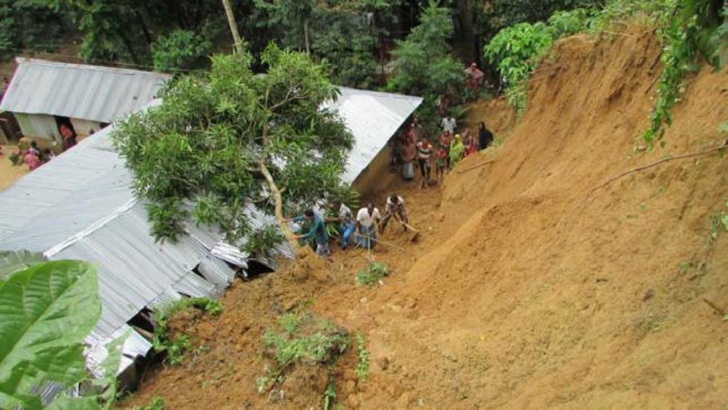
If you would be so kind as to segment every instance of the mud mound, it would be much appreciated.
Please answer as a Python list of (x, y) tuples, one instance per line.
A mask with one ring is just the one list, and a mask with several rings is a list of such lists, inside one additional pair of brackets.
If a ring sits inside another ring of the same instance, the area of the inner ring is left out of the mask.
[[(717, 155), (686, 161), (676, 161), (627, 176), (586, 198), (586, 193), (617, 173), (673, 155), (699, 151), (722, 144), (718, 126), (728, 119), (728, 73), (705, 70), (690, 80), (686, 96), (675, 111), (675, 122), (665, 135), (666, 148), (634, 154), (635, 139), (646, 127), (658, 70), (659, 45), (651, 34), (636, 30), (613, 38), (574, 37), (556, 44), (553, 57), (541, 66), (531, 87), (528, 113), (503, 147), (463, 161), (447, 181), (441, 206), (445, 221), (462, 226), (448, 241), (419, 260), (407, 275), (410, 298), (418, 299), (418, 323), (388, 327), (387, 339), (380, 342), (408, 367), (387, 379), (407, 378), (408, 406), (422, 401), (437, 407), (455, 402), (459, 408), (488, 407), (665, 407), (693, 405), (706, 408), (723, 406), (728, 389), (728, 376), (715, 357), (728, 349), (723, 322), (706, 300), (723, 310), (728, 306), (726, 267), (726, 239), (709, 217), (726, 213), (728, 162)], [(495, 162), (467, 173), (456, 172), (491, 157)], [(372, 409), (385, 403), (371, 396)], [(426, 374), (438, 374), (435, 387)]]
[(324, 282), (331, 279), (328, 273), (330, 270), (330, 266), (326, 263), (325, 259), (319, 256), (310, 247), (306, 246), (295, 250), (296, 259), (295, 263), (290, 263), (287, 270), (290, 275), (298, 281), (305, 281), (311, 279)]

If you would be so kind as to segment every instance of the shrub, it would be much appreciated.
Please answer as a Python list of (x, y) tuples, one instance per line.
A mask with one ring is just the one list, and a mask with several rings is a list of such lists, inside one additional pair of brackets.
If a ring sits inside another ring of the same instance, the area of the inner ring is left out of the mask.
[(207, 67), (209, 64), (209, 57), (212, 50), (212, 43), (203, 37), (191, 31), (181, 30), (175, 30), (168, 35), (158, 37), (152, 45), (152, 57), (155, 71), (172, 72), (180, 70), (189, 70)]
[(367, 267), (366, 271), (360, 271), (357, 275), (357, 282), (370, 287), (374, 284), (379, 282), (383, 278), (390, 275), (387, 265), (381, 262), (371, 262)]
[(541, 57), (553, 42), (553, 37), (545, 24), (541, 23), (532, 24), (526, 23), (520, 23), (500, 31), (484, 49), (485, 56), (491, 63), (496, 64), (499, 72), (506, 83), (510, 102), (521, 111), (525, 108), (526, 98), (526, 82), (530, 73), (537, 65)]
[[(277, 326), (265, 330), (263, 337), (266, 356), (274, 359), (276, 364), (272, 369), (266, 366), (265, 375), (257, 379), (257, 386), (259, 393), (263, 393), (270, 387), (283, 383), (284, 379), (283, 373), (291, 366), (298, 364), (309, 365), (323, 365), (328, 367), (330, 374), (332, 367), (349, 346), (349, 336), (348, 331), (332, 322), (309, 313), (288, 313), (279, 317)], [(335, 400), (335, 389), (330, 382), (324, 394), (324, 401), (331, 403)]]
[(155, 350), (161, 352), (166, 352), (167, 356), (166, 361), (172, 365), (181, 363), (186, 353), (193, 347), (189, 335), (182, 333), (174, 335), (170, 340), (169, 329), (169, 322), (176, 314), (184, 310), (192, 308), (208, 313), (214, 316), (219, 315), (222, 311), (222, 307), (218, 301), (207, 298), (184, 298), (162, 306), (153, 314), (153, 318), (156, 324), (154, 331), (154, 336), (152, 342)]

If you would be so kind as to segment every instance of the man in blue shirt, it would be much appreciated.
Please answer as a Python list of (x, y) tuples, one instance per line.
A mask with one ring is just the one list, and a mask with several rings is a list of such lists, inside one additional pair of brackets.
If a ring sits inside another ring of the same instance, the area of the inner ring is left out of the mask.
[(292, 221), (298, 223), (308, 220), (311, 224), (308, 232), (302, 235), (296, 235), (294, 239), (302, 239), (307, 240), (313, 237), (315, 238), (316, 248), (316, 254), (323, 256), (330, 256), (329, 239), (322, 217), (318, 215), (311, 209), (307, 209), (304, 213), (304, 215), (293, 218)]

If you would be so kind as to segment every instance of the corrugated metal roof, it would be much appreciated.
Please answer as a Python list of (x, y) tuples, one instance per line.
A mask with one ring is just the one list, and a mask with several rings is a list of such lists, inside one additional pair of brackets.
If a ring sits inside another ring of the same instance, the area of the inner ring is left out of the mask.
[[(26, 249), (45, 253), (50, 259), (80, 259), (96, 263), (99, 271), (99, 287), (102, 304), (101, 319), (87, 340), (92, 346), (106, 344), (140, 309), (178, 298), (180, 293), (196, 296), (205, 295), (216, 296), (233, 280), (234, 273), (226, 264), (214, 257), (211, 250), (220, 248), (220, 235), (215, 230), (186, 224), (188, 235), (182, 236), (177, 243), (156, 243), (149, 233), (150, 229), (143, 203), (135, 198), (131, 189), (132, 175), (109, 143), (112, 125), (80, 142), (77, 146), (21, 179), (0, 194), (0, 241), (2, 248), (10, 250)], [(337, 108), (356, 139), (344, 179), (351, 183), (385, 145), (387, 141), (421, 102), (421, 98), (342, 88), (342, 97), (332, 106)], [(275, 220), (251, 206), (246, 212), (255, 227), (261, 227)], [(286, 245), (275, 248), (280, 255), (291, 256), (293, 251)], [(244, 263), (245, 254), (225, 252)], [(199, 265), (200, 276), (192, 272)]]
[(33, 59), (17, 58), (18, 66), (0, 105), (0, 109), (6, 111), (31, 114), (47, 114), (109, 123), (124, 117), (148, 104), (155, 96), (160, 86), (172, 76), (165, 74), (118, 68), (62, 63)]
[[(191, 292), (190, 286), (200, 285), (195, 295), (219, 295), (223, 287), (232, 281), (234, 273), (228, 266), (212, 257), (209, 249), (200, 241), (190, 236), (184, 236), (176, 243), (156, 243), (150, 235), (150, 227), (143, 204), (135, 198), (130, 188), (132, 176), (117, 153), (108, 150), (108, 140), (111, 127), (107, 127), (18, 181), (0, 194), (0, 242), (5, 249), (26, 249), (44, 253), (51, 259), (77, 259), (95, 262), (98, 267), (100, 296), (102, 301), (101, 319), (90, 336), (91, 341), (105, 340), (151, 301), (168, 290)], [(204, 263), (209, 282), (196, 276), (192, 271), (200, 263)]]
[(346, 182), (352, 183), (386, 145), (388, 141), (421, 103), (423, 99), (418, 97), (340, 87), (341, 95), (336, 101), (326, 106), (336, 109), (355, 138), (355, 145), (350, 153), (345, 171), (341, 178)]

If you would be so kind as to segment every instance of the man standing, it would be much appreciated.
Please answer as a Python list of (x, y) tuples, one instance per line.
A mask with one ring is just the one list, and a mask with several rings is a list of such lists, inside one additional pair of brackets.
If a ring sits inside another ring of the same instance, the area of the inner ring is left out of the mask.
[(433, 150), (432, 146), (427, 139), (421, 139), (417, 144), (417, 154), (419, 167), (422, 178), (421, 188), (425, 188), (429, 185), (430, 169), (430, 159)]
[(333, 202), (332, 207), (333, 211), (337, 213), (338, 217), (327, 220), (327, 222), (339, 222), (339, 229), (341, 237), (340, 244), (341, 249), (346, 249), (349, 243), (349, 239), (355, 228), (354, 218), (351, 209), (345, 205), (338, 199)]
[(302, 239), (305, 240), (315, 237), (316, 249), (316, 253), (321, 256), (329, 256), (331, 252), (329, 246), (329, 238), (325, 228), (324, 222), (321, 216), (317, 215), (312, 209), (307, 209), (304, 213), (304, 215), (293, 218), (289, 220), (298, 223), (308, 220), (311, 224), (308, 232), (302, 235), (296, 235), (294, 238), (298, 240)]
[(358, 234), (358, 238), (356, 242), (357, 246), (368, 249), (372, 249), (376, 242), (377, 233), (376, 232), (376, 225), (381, 219), (381, 215), (379, 211), (372, 202), (369, 202), (366, 207), (360, 209), (357, 214), (356, 226)]
[(407, 228), (404, 224), (408, 224), (408, 220), (407, 215), (405, 208), (405, 202), (403, 198), (395, 193), (394, 193), (389, 197), (387, 198), (385, 210), (385, 215), (382, 219), (380, 226), (380, 233), (383, 233), (389, 221), (393, 216), (403, 223), (403, 228), (406, 230)]
[(456, 127), (456, 121), (453, 116), (449, 116), (442, 119), (441, 124), (443, 131), (448, 131), (451, 135), (455, 133), (454, 132)]

